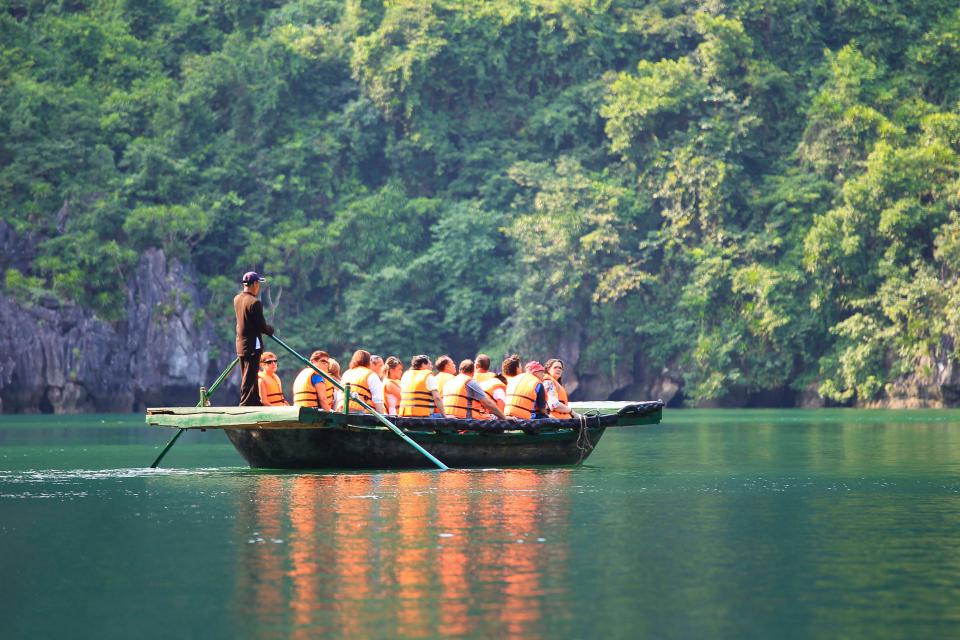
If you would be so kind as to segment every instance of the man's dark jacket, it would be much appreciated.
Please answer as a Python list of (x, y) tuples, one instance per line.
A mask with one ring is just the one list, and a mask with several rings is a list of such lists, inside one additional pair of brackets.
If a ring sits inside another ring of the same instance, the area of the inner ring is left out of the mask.
[(258, 353), (256, 345), (259, 338), (262, 352), (263, 346), (262, 333), (273, 335), (274, 329), (271, 325), (267, 324), (264, 318), (261, 301), (250, 292), (243, 291), (234, 298), (234, 306), (237, 320), (236, 331), (236, 347), (238, 356), (249, 356)]

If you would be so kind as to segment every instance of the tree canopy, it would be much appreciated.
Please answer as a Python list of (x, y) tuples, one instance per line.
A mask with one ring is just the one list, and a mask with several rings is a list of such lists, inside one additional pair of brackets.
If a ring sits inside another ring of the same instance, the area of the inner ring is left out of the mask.
[[(240, 273), (255, 268), (271, 276), (264, 302), (271, 320), (296, 340), (340, 354), (360, 345), (385, 353), (554, 353), (561, 344), (576, 343), (577, 370), (610, 383), (669, 370), (684, 382), (684, 398), (694, 403), (777, 389), (813, 389), (834, 403), (871, 402), (904, 375), (932, 380), (938, 366), (958, 359), (960, 327), (960, 7), (939, 0), (12, 0), (0, 14), (0, 217), (38, 242), (35, 260), (5, 273), (5, 290), (27, 305), (40, 289), (90, 307), (105, 320), (117, 320), (131, 271), (143, 249), (156, 246), (197, 269), (219, 317)], [(229, 341), (232, 319), (220, 326)]]

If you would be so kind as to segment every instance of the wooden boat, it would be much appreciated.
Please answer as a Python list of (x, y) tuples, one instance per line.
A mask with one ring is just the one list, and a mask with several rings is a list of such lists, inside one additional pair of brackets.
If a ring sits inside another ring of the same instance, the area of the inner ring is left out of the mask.
[[(330, 412), (304, 407), (178, 407), (147, 409), (146, 421), (149, 425), (185, 429), (221, 429), (252, 468), (298, 469), (391, 469), (432, 467), (430, 461), (369, 414)], [(451, 467), (462, 468), (578, 464), (589, 456), (608, 427), (658, 424), (662, 417), (663, 401), (644, 402), (593, 402), (571, 403), (575, 410), (586, 417), (561, 420), (512, 421), (415, 418), (391, 418), (395, 425), (422, 447)]]

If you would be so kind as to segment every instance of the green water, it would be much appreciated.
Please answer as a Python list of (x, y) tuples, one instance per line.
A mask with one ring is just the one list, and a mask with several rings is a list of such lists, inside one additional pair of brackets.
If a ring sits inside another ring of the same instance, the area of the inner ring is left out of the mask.
[(0, 632), (3, 638), (206, 638), (421, 637), (884, 638), (940, 638), (960, 635), (960, 412), (671, 411), (660, 426), (609, 430), (584, 468), (384, 473), (273, 473), (248, 470), (220, 432), (188, 432), (156, 471), (147, 468), (171, 432), (143, 427), (139, 416), (0, 417)]

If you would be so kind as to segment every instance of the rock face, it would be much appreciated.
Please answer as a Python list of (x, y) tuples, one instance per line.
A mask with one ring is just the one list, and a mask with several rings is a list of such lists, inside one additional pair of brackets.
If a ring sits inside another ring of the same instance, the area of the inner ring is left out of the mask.
[[(148, 405), (191, 405), (197, 403), (199, 386), (212, 380), (229, 362), (232, 354), (211, 358), (215, 336), (209, 323), (198, 320), (196, 309), (202, 306), (201, 292), (194, 284), (197, 278), (177, 261), (168, 260), (162, 251), (153, 248), (143, 254), (129, 286), (126, 320), (115, 324), (104, 322), (80, 307), (49, 298), (33, 305), (23, 305), (0, 293), (0, 325), (7, 329), (0, 337), (0, 408), (4, 413), (31, 412), (141, 411)], [(236, 394), (236, 382), (231, 380), (233, 387), (220, 390), (223, 395)], [(0, 230), (0, 239), (10, 241), (9, 228)]]
[(632, 400), (662, 399), (669, 406), (679, 406), (682, 402), (682, 379), (669, 369), (663, 369), (659, 374), (653, 375), (648, 372), (649, 367), (641, 360), (634, 362), (627, 360), (611, 364), (610, 368), (604, 371), (593, 371), (583, 370), (577, 375), (577, 365), (581, 354), (580, 331), (571, 333), (556, 346), (556, 353), (566, 364), (564, 386), (572, 400), (595, 400), (599, 399)]
[(902, 377), (887, 385), (881, 397), (874, 401), (864, 403), (860, 406), (872, 408), (902, 408), (906, 409), (960, 407), (960, 367), (946, 355), (954, 351), (953, 341), (945, 341), (939, 357), (928, 357), (919, 363), (918, 370), (927, 371), (927, 375), (914, 374)]

